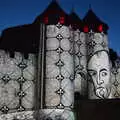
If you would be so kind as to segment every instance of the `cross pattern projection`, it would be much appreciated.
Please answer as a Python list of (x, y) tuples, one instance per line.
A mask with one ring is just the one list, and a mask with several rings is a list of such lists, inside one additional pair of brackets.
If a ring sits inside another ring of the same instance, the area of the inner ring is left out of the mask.
[[(74, 120), (75, 118), (73, 110), (74, 102), (74, 92), (78, 92), (84, 96), (87, 94), (87, 81), (88, 83), (87, 62), (88, 58), (96, 51), (103, 49), (108, 50), (107, 36), (102, 33), (94, 33), (92, 32), (88, 33), (84, 33), (78, 30), (74, 31), (68, 26), (65, 26), (58, 23), (57, 25), (46, 25), (46, 30), (45, 47), (46, 45), (45, 54), (45, 74), (44, 78), (45, 82), (44, 97), (44, 102), (43, 109), (39, 109), (39, 119), (44, 120), (51, 119), (58, 120), (62, 119), (69, 120)], [(35, 120), (35, 104), (36, 98), (35, 99), (36, 72), (37, 74), (36, 65), (36, 56), (33, 54), (29, 54), (26, 60), (21, 53), (15, 52), (14, 58), (10, 57), (9, 53), (2, 50), (0, 52), (0, 119), (5, 120), (17, 120), (22, 119), (26, 120), (28, 119)], [(120, 83), (119, 79), (120, 73), (120, 64), (119, 60), (115, 60), (115, 66), (111, 68), (111, 74), (112, 86), (111, 91), (113, 98), (120, 98)], [(92, 94), (89, 98), (92, 99)], [(86, 42), (86, 40), (89, 36), (89, 38)]]
[(14, 58), (10, 58), (8, 53), (3, 52), (5, 51), (0, 51), (0, 112), (1, 114), (13, 112), (18, 112), (22, 111), (29, 110), (33, 109), (34, 105), (34, 97), (35, 73), (35, 66), (34, 61), (35, 63), (35, 59), (34, 55), (29, 55), (29, 57), (27, 60), (23, 58), (22, 54), (18, 53), (15, 53), (15, 57)]
[(72, 57), (69, 53), (69, 49), (70, 50), (72, 45), (69, 40), (70, 36), (69, 28), (65, 26), (58, 27), (58, 23), (57, 25), (48, 25), (47, 28), (46, 51), (46, 91), (45, 102), (45, 106), (48, 108), (57, 108), (62, 109), (68, 107), (66, 108), (71, 108), (71, 107), (73, 103), (73, 88), (72, 81), (69, 79), (71, 75), (72, 74), (74, 73), (74, 69), (73, 56)]

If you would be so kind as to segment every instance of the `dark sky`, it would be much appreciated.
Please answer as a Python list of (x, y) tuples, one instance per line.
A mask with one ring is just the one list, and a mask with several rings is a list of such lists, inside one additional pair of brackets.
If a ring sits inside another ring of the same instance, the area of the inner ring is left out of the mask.
[[(109, 29), (110, 28), (108, 33), (109, 41), (109, 46), (115, 50), (120, 55), (120, 15), (120, 0), (57, 0), (63, 9), (68, 13), (70, 12), (73, 5), (74, 5), (76, 13), (82, 18), (84, 17), (89, 8), (89, 4), (91, 4), (93, 10), (100, 19), (109, 25)], [(32, 23), (36, 17), (37, 16), (46, 8), (51, 1), (52, 0), (0, 0), (0, 33), (6, 28), (19, 25)]]

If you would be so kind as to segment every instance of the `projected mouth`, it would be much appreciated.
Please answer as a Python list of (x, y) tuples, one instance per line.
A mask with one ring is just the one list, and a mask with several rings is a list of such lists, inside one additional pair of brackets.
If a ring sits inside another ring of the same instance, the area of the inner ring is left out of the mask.
[(96, 95), (100, 98), (107, 98), (107, 89), (103, 87), (100, 87), (96, 89)]

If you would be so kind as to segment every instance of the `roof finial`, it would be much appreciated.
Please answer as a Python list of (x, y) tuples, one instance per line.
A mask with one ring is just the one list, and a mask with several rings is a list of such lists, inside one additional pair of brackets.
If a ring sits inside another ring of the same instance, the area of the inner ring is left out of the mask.
[(89, 4), (89, 9), (92, 9), (91, 4)]

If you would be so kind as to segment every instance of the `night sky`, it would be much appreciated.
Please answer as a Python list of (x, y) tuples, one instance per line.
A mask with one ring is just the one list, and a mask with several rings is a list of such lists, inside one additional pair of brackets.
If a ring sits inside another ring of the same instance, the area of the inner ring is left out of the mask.
[[(68, 13), (70, 13), (73, 5), (75, 9), (75, 11), (79, 16), (82, 19), (85, 15), (89, 8), (89, 4), (91, 4), (93, 10), (100, 19), (104, 22), (108, 24), (109, 28), (110, 28), (108, 33), (109, 41), (109, 46), (112, 48), (120, 55), (120, 15), (120, 0), (57, 0), (63, 9)], [(0, 32), (1, 34), (3, 29), (10, 27), (20, 25), (32, 23), (36, 17), (37, 16), (46, 8), (51, 1), (52, 0), (0, 0)]]

